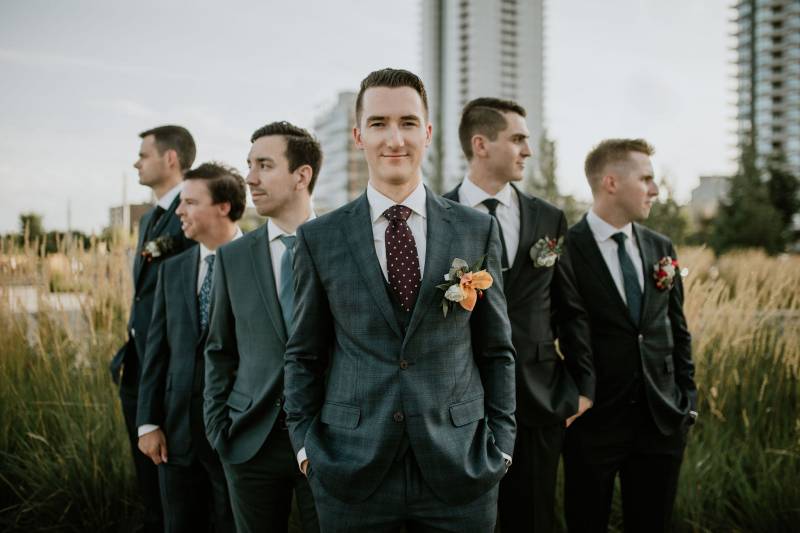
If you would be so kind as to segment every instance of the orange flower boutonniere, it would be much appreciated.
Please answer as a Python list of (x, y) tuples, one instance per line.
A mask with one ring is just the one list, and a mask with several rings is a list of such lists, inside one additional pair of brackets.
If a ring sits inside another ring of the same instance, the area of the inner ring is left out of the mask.
[(483, 292), (491, 287), (493, 283), (493, 277), (485, 270), (479, 270), (486, 256), (482, 256), (471, 268), (463, 259), (455, 258), (448, 273), (444, 275), (445, 283), (436, 286), (444, 292), (442, 303), (443, 314), (445, 318), (455, 302), (468, 311), (472, 311), (478, 299), (483, 296)]

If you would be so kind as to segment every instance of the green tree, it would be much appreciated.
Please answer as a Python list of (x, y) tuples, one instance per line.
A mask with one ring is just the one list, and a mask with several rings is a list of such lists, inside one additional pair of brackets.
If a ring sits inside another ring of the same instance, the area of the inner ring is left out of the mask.
[(666, 193), (663, 201), (656, 202), (653, 206), (649, 216), (645, 224), (650, 228), (669, 237), (675, 244), (684, 244), (687, 239), (687, 235), (688, 221), (684, 211), (674, 198), (673, 189), (666, 179), (662, 177), (659, 184), (659, 188)]
[(779, 152), (771, 157), (767, 167), (768, 180), (767, 187), (770, 201), (780, 214), (783, 224), (783, 232), (784, 240), (788, 243), (795, 241), (793, 219), (800, 209), (800, 183), (795, 175), (790, 172), (786, 163), (785, 153)]
[(541, 135), (539, 148), (540, 170), (542, 181), (537, 187), (537, 195), (555, 204), (559, 204), (561, 199), (558, 188), (557, 181), (557, 171), (556, 142), (547, 136), (547, 132), (545, 129)]
[(44, 239), (45, 233), (41, 215), (33, 212), (29, 212), (20, 214), (20, 233), (23, 239), (26, 235), (29, 241), (40, 240)]

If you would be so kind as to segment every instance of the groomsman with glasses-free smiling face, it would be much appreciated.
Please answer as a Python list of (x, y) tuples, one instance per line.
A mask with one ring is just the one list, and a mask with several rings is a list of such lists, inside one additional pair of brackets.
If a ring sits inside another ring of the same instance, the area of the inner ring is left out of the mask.
[(236, 222), (244, 214), (246, 195), (244, 179), (233, 169), (216, 163), (206, 163), (186, 173), (177, 211), (185, 236), (200, 243), (164, 262), (160, 267), (140, 387), (138, 413), (139, 449), (158, 466), (166, 532), (187, 533), (207, 529), (210, 523), (220, 532), (235, 530), (224, 473), (218, 457), (208, 444), (202, 415), (204, 375), (203, 351), (206, 340), (215, 255), (217, 248), (243, 235)]
[[(295, 329), (287, 347), (285, 373), (286, 409), (292, 443), (315, 496), (323, 532), (422, 531), (491, 532), (495, 527), (498, 483), (505, 473), (514, 445), (514, 355), (501, 278), (499, 232), (494, 218), (437, 196), (422, 184), (421, 163), (432, 134), (424, 86), (417, 76), (405, 70), (382, 69), (364, 78), (356, 102), (355, 144), (364, 152), (370, 172), (366, 193), (354, 201), (299, 228), (295, 261), (296, 290)], [(454, 289), (463, 299), (443, 313), (443, 283), (456, 257), (472, 266), (480, 261), (495, 283), (487, 288), (487, 273), (464, 276)], [(484, 289), (480, 300), (470, 283), (479, 278)]]
[[(594, 392), (588, 321), (562, 242), (567, 230), (567, 221), (562, 211), (543, 200), (524, 193), (514, 183), (523, 180), (526, 159), (531, 156), (525, 110), (516, 102), (494, 98), (478, 98), (468, 103), (462, 113), (459, 135), (464, 153), (469, 163), (468, 174), (460, 185), (443, 196), (489, 214), (498, 220), (503, 243), (504, 287), (516, 353), (517, 433), (513, 464), (500, 485), (498, 513), (502, 532), (549, 532), (554, 529), (556, 480), (566, 424), (590, 407)], [(565, 357), (561, 359), (556, 351), (555, 339)]]
[(300, 225), (314, 217), (311, 206), (311, 194), (320, 170), (322, 155), (318, 142), (306, 131), (286, 122), (274, 122), (259, 129), (252, 135), (248, 163), (247, 183), (259, 215), (270, 217), (266, 224), (218, 251), (214, 275), (213, 301), (205, 354), (206, 360), (205, 417), (208, 439), (221, 458), (228, 483), (237, 532), (287, 531), (293, 492), (297, 498), (303, 530), (308, 533), (318, 530), (314, 500), (306, 479), (299, 470), (289, 438), (283, 406), (284, 382), (283, 359), (287, 340), (293, 331), (294, 284), (293, 263), (295, 232)]
[(595, 380), (595, 404), (568, 428), (564, 448), (565, 470), (565, 512), (570, 532), (607, 531), (615, 479), (620, 474), (625, 531), (667, 531), (688, 431), (696, 416), (696, 391), (691, 350), (691, 339), (683, 312), (683, 288), (674, 247), (669, 239), (639, 224), (646, 219), (658, 194), (650, 158), (655, 150), (643, 139), (611, 139), (601, 142), (586, 158), (585, 169), (594, 200), (591, 210), (568, 233), (566, 245), (576, 275), (577, 285), (589, 315)]
[(139, 491), (144, 507), (143, 519), (145, 532), (159, 532), (164, 529), (157, 467), (138, 448), (137, 409), (141, 369), (144, 359), (159, 265), (167, 258), (181, 252), (193, 243), (183, 235), (176, 212), (184, 174), (192, 165), (196, 152), (195, 143), (190, 133), (183, 127), (170, 125), (158, 127), (142, 132), (139, 157), (134, 166), (138, 171), (140, 184), (151, 188), (158, 203), (142, 217), (139, 227), (139, 238), (136, 248), (133, 269), (134, 294), (127, 327), (128, 339), (111, 361), (110, 368), (114, 381), (120, 384), (120, 396), (126, 427), (131, 445)]

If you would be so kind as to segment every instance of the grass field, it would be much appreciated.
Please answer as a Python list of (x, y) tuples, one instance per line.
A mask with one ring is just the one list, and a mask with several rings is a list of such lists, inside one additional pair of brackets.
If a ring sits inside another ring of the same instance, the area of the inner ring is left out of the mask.
[[(138, 512), (130, 457), (117, 395), (106, 365), (122, 341), (131, 293), (127, 242), (83, 251), (62, 244), (62, 253), (41, 259), (35, 246), (22, 249), (4, 244), (0, 251), (0, 529), (28, 531), (129, 531)], [(800, 525), (800, 385), (800, 257), (770, 257), (754, 251), (734, 253), (716, 259), (707, 249), (681, 249), (681, 266), (687, 267), (685, 312), (693, 335), (701, 417), (692, 432), (682, 472), (673, 528), (678, 531), (792, 531)], [(37, 311), (29, 314), (16, 299), (22, 286)], [(52, 292), (81, 294), (65, 300)]]

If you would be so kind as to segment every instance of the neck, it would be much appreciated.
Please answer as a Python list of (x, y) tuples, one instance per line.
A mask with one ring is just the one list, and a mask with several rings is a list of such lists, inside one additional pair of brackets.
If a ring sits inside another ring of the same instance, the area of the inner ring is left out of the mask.
[(418, 174), (415, 178), (403, 183), (394, 183), (380, 182), (371, 178), (369, 181), (373, 188), (391, 200), (398, 204), (402, 203), (417, 187), (421, 181), (421, 175)]
[(632, 222), (620, 210), (608, 205), (604, 202), (596, 200), (592, 208), (596, 215), (603, 220), (614, 227), (619, 229)]
[(486, 193), (493, 196), (500, 192), (509, 182), (493, 174), (479, 165), (470, 165), (469, 176), (470, 181), (473, 183)]
[(182, 175), (174, 175), (167, 178), (157, 185), (153, 185), (152, 189), (155, 196), (159, 200), (182, 181)]
[(202, 244), (211, 251), (214, 251), (221, 246), (231, 241), (234, 237), (237, 231), (237, 224), (226, 217), (225, 222), (215, 226), (209, 234), (197, 239)]
[(289, 234), (295, 233), (298, 227), (302, 224), (307, 221), (311, 214), (310, 198), (306, 197), (296, 204), (288, 205), (279, 213), (274, 214), (270, 218), (280, 229)]

